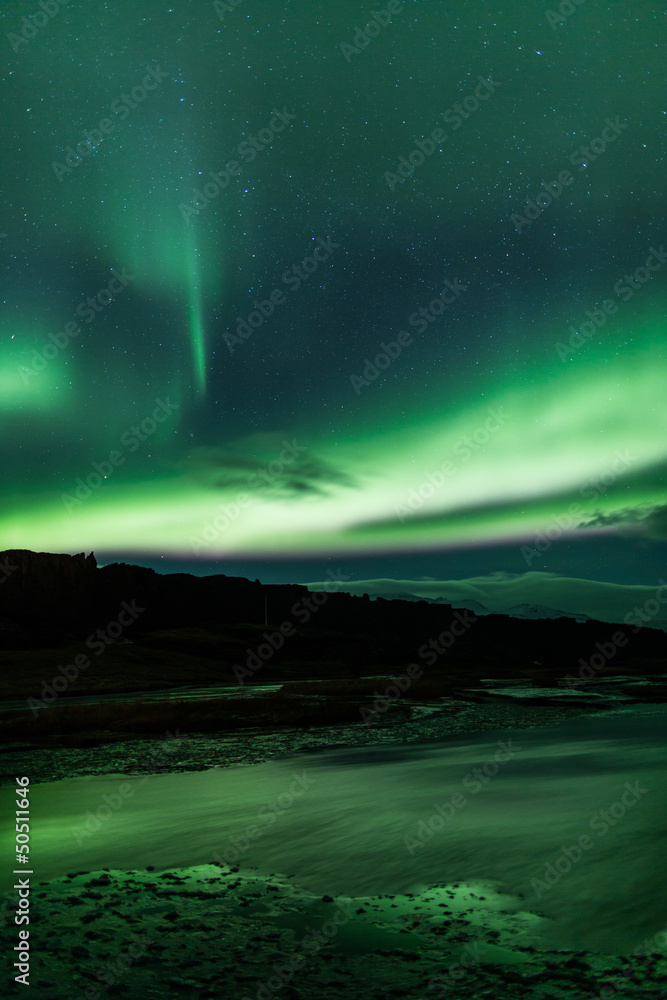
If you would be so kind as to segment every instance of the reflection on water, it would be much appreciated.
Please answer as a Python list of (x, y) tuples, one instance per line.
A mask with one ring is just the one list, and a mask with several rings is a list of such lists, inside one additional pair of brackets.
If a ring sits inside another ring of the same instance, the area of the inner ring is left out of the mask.
[[(69, 780), (32, 788), (31, 858), (35, 881), (82, 869), (160, 867), (205, 863), (215, 856), (266, 872), (293, 875), (305, 888), (318, 893), (360, 895), (421, 890), (427, 885), (479, 879), (495, 881), (503, 892), (525, 896), (516, 905), (545, 914), (555, 922), (548, 943), (564, 947), (627, 951), (667, 926), (667, 907), (663, 894), (667, 824), (667, 794), (661, 778), (665, 757), (664, 713), (579, 720), (557, 728), (449, 739), (416, 745), (350, 749), (303, 755), (255, 766), (133, 778), (121, 775)], [(4, 815), (13, 810), (11, 789), (0, 789)], [(11, 856), (3, 835), (2, 857)]]

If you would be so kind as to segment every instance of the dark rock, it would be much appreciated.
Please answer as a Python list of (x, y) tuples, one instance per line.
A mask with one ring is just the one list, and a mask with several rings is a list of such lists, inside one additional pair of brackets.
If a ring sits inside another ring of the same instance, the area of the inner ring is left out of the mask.
[[(59, 637), (76, 635), (83, 638), (116, 619), (124, 601), (143, 609), (118, 641), (165, 629), (169, 634), (146, 637), (150, 650), (172, 649), (218, 659), (215, 642), (206, 643), (199, 633), (177, 637), (174, 630), (213, 628), (241, 623), (263, 624), (265, 603), (273, 623), (291, 619), (294, 605), (309, 598), (308, 588), (296, 585), (265, 585), (242, 578), (222, 575), (198, 577), (182, 573), (162, 575), (143, 567), (119, 563), (98, 568), (93, 554), (66, 555), (6, 549), (0, 556), (11, 570), (0, 587), (0, 615), (9, 621), (7, 636), (14, 636), (14, 625), (31, 633), (34, 647), (51, 648)], [(437, 635), (456, 614), (449, 605), (399, 599), (370, 601), (340, 592), (329, 592), (313, 619), (298, 628), (289, 645), (289, 658), (296, 666), (317, 663), (337, 675), (349, 676), (368, 671), (368, 664), (379, 663), (404, 668), (426, 635)], [(513, 676), (528, 678), (548, 686), (569, 673), (578, 674), (581, 652), (609, 639), (610, 627), (607, 623), (569, 619), (525, 619), (493, 614), (477, 617), (465, 611), (470, 625), (448, 652), (448, 666), (453, 680), (479, 677), (506, 676), (509, 662)], [(614, 653), (613, 670), (624, 673), (660, 673), (664, 671), (664, 633), (646, 626)], [(321, 632), (329, 632), (326, 660), (322, 660)], [(271, 661), (271, 668), (281, 666), (280, 652)], [(536, 665), (535, 650), (540, 649), (540, 663)], [(2, 641), (20, 643), (20, 636)], [(544, 700), (537, 689), (535, 699)]]

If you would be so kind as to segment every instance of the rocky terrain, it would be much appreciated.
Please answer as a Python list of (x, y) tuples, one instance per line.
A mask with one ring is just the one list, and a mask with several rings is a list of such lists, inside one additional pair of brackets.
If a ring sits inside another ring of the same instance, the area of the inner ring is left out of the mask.
[[(541, 920), (487, 884), (432, 886), (420, 894), (350, 897), (312, 896), (278, 873), (264, 878), (213, 864), (167, 871), (75, 872), (37, 888), (31, 995), (41, 1000), (99, 1000), (106, 995), (141, 1000), (181, 997), (185, 1000), (273, 1000), (356, 1000), (360, 998), (492, 998), (549, 1000), (620, 995), (631, 1000), (662, 999), (667, 960), (659, 951), (630, 958), (538, 950)], [(11, 947), (6, 927), (0, 934), (4, 948)]]
[[(563, 618), (544, 621), (487, 616), (420, 601), (372, 601), (331, 590), (315, 596), (302, 587), (272, 587), (228, 577), (165, 576), (124, 564), (98, 568), (94, 558), (11, 551), (0, 554), (7, 569), (0, 595), (0, 784), (10, 784), (18, 773), (28, 774), (32, 785), (91, 775), (151, 774), (253, 764), (290, 754), (310, 755), (335, 747), (420, 742), (447, 736), (552, 725), (591, 712), (641, 711), (665, 700), (665, 637), (661, 632)], [(622, 996), (644, 1000), (664, 995), (666, 939), (648, 940), (630, 957), (547, 950), (541, 938), (544, 916), (489, 884), (432, 885), (416, 894), (352, 897), (314, 896), (278, 872), (268, 876), (218, 863), (164, 871), (76, 871), (33, 887), (31, 994), (39, 1000), (98, 1000), (102, 997), (256, 1000), (355, 1000), (360, 997), (545, 999)], [(15, 946), (14, 893), (3, 897), (0, 936), (5, 954)]]

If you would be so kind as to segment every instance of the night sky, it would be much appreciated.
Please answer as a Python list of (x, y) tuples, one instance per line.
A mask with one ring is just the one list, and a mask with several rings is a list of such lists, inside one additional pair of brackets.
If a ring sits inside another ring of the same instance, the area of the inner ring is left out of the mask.
[(664, 4), (557, 3), (415, 0), (379, 4), (259, 0), (85, 3), (27, 0), (2, 4), (2, 145), (0, 387), (2, 401), (0, 547), (74, 553), (93, 550), (100, 563), (118, 559), (170, 570), (252, 576), (269, 582), (318, 580), (335, 567), (358, 579), (447, 580), (522, 574), (656, 587), (665, 570), (667, 542), (665, 125)]

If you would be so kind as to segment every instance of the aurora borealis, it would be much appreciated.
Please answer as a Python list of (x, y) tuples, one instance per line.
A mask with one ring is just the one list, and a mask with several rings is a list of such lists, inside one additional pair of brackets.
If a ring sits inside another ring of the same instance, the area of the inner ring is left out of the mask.
[(530, 570), (612, 583), (658, 585), (667, 545), (666, 333), (664, 8), (649, 1), (636, 10), (612, 3), (452, 3), (418, 0), (380, 4), (247, 0), (225, 3), (20, 1), (2, 5), (2, 155), (0, 381), (3, 427), (0, 547), (94, 554), (152, 565), (180, 560), (196, 573), (251, 567), (267, 579), (322, 579), (326, 565), (352, 566), (360, 576), (453, 578)]

